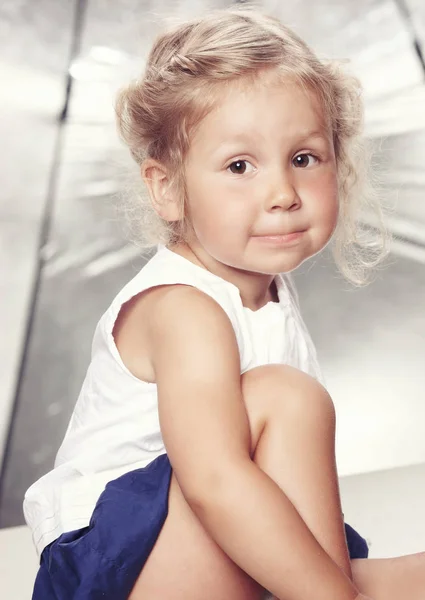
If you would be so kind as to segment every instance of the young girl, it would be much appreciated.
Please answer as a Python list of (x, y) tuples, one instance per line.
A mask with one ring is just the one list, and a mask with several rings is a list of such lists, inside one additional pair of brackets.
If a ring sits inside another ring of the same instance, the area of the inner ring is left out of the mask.
[(54, 469), (28, 490), (23, 508), (41, 558), (33, 599), (190, 600), (259, 600), (267, 589), (280, 600), (351, 600), (368, 596), (376, 600), (418, 600), (425, 597), (425, 561), (423, 555), (370, 561), (365, 540), (343, 521), (334, 453), (335, 415), (333, 403), (323, 386), (315, 350), (303, 323), (288, 274), (333, 241), (341, 270), (354, 282), (364, 262), (354, 223), (353, 202), (359, 198), (361, 108), (357, 83), (333, 65), (320, 62), (302, 40), (276, 20), (253, 11), (229, 9), (187, 23), (159, 37), (150, 53), (144, 77), (121, 92), (117, 107), (120, 130), (138, 164), (149, 192), (146, 232), (159, 251), (119, 293), (98, 324), (93, 341), (92, 360)]

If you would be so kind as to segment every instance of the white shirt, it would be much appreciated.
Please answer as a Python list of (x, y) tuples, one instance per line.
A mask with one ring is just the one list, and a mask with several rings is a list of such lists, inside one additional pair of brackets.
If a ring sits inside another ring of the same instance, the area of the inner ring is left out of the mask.
[(136, 295), (152, 287), (167, 284), (184, 284), (194, 286), (212, 297), (223, 308), (233, 325), (239, 349), (241, 374), (257, 366), (274, 363), (291, 365), (323, 382), (314, 347), (300, 314), (294, 289), (288, 276), (279, 275), (275, 279), (280, 302), (270, 302), (255, 312), (243, 306), (237, 287), (162, 246), (138, 273), (118, 294), (100, 320), (95, 331), (92, 348), (92, 358), (64, 439), (56, 458), (54, 469), (31, 486), (25, 495), (24, 512), (26, 520), (31, 529), (38, 553), (63, 533), (87, 526), (98, 498), (108, 482), (128, 472), (145, 466), (160, 455), (166, 452), (161, 434), (158, 415), (157, 385), (137, 379), (125, 366), (116, 347), (112, 332), (122, 305)]

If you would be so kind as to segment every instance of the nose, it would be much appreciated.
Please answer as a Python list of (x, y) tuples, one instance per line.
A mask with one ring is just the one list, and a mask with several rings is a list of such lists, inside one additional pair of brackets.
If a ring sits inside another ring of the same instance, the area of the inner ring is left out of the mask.
[(266, 211), (286, 210), (293, 210), (299, 207), (300, 203), (300, 200), (298, 196), (293, 182), (289, 174), (280, 172), (275, 175), (270, 182), (271, 183), (266, 200)]

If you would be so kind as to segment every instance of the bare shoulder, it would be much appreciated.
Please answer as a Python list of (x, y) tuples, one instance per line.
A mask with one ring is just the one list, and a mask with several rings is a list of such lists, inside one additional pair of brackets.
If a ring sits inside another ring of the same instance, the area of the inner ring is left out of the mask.
[(165, 364), (170, 368), (172, 363), (181, 370), (192, 368), (196, 365), (200, 372), (206, 369), (208, 365), (215, 366), (222, 362), (224, 357), (232, 364), (232, 358), (237, 360), (239, 369), (239, 354), (234, 331), (229, 318), (221, 306), (211, 297), (194, 287), (179, 285), (166, 288), (159, 290), (156, 299), (152, 297), (152, 309), (148, 332), (153, 362), (157, 373), (161, 371), (161, 365)]
[(153, 319), (150, 324), (152, 331), (162, 330), (165, 326), (175, 325), (172, 330), (178, 331), (179, 325), (183, 322), (192, 329), (196, 329), (199, 324), (206, 326), (213, 323), (216, 324), (221, 321), (230, 325), (230, 321), (222, 308), (212, 297), (195, 287), (187, 285), (169, 285), (156, 288), (151, 291), (150, 298), (151, 305), (150, 309)]
[(154, 363), (155, 357), (159, 361), (178, 349), (181, 354), (186, 350), (193, 353), (204, 351), (209, 354), (219, 347), (224, 351), (225, 345), (230, 352), (237, 350), (235, 337), (231, 323), (225, 312), (215, 300), (197, 288), (185, 285), (165, 285), (152, 288), (134, 297), (123, 306), (115, 324), (113, 333), (115, 342), (123, 362), (134, 375), (143, 381), (156, 382)]

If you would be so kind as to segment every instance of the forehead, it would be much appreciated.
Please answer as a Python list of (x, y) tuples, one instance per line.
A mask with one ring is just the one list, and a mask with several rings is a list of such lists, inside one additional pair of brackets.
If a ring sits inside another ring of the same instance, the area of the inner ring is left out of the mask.
[(252, 139), (278, 139), (289, 141), (312, 132), (319, 132), (325, 137), (329, 137), (330, 133), (326, 117), (316, 94), (297, 80), (267, 74), (254, 77), (241, 79), (222, 85), (216, 89), (216, 99), (213, 109), (202, 119), (192, 137), (192, 146), (204, 146), (221, 144), (228, 141), (242, 141)]

